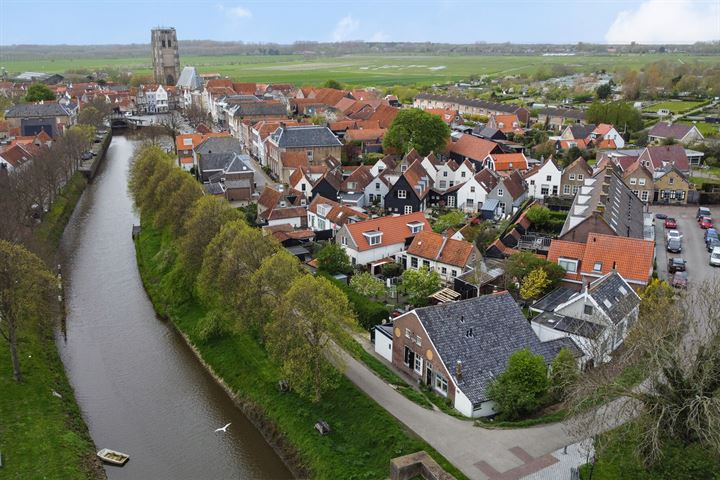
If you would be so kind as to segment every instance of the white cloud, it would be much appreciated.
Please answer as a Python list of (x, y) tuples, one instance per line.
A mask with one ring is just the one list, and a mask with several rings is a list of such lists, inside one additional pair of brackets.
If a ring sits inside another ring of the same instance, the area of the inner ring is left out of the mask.
[(232, 7), (226, 7), (222, 4), (217, 5), (218, 10), (226, 14), (228, 17), (238, 19), (248, 18), (252, 17), (252, 12), (245, 8), (240, 6)]
[(353, 19), (351, 15), (347, 15), (339, 20), (334, 29), (332, 33), (332, 37), (333, 41), (338, 42), (349, 40), (351, 35), (359, 29), (359, 21)]
[(374, 42), (385, 42), (389, 41), (389, 35), (382, 31), (377, 31), (379, 32), (375, 32), (370, 38), (369, 41)]
[(606, 34), (605, 39), (608, 43), (623, 44), (634, 42), (648, 44), (671, 43), (692, 43), (700, 41), (720, 40), (720, 2), (703, 0), (646, 0), (634, 10), (627, 10), (619, 12)]

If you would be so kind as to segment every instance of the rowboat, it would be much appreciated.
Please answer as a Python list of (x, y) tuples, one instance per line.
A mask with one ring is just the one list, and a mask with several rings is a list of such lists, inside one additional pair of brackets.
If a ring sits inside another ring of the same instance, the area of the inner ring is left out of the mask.
[(112, 464), (121, 466), (125, 464), (129, 459), (129, 455), (109, 449), (105, 448), (97, 452), (97, 456), (103, 461)]

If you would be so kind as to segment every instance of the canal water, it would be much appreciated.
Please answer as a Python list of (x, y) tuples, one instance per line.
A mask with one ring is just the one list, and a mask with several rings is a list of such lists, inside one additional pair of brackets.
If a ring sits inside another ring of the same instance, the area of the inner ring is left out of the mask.
[[(63, 269), (66, 285), (67, 317), (66, 326), (58, 335), (59, 349), (85, 419), (97, 447), (113, 449), (130, 454), (130, 460), (123, 468), (106, 466), (109, 479), (288, 479), (292, 475), (260, 434), (203, 368), (179, 335), (164, 321), (157, 318), (139, 277), (131, 234), (132, 225), (138, 222), (127, 191), (127, 174), (130, 159), (137, 142), (123, 136), (115, 135), (97, 177), (85, 192), (66, 230), (62, 243)], [(226, 433), (214, 433), (215, 429), (231, 422)]]

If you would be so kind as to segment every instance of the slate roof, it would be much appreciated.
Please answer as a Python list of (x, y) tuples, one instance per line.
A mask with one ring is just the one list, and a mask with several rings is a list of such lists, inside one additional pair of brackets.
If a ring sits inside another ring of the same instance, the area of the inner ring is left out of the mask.
[(678, 123), (659, 122), (652, 127), (648, 132), (648, 136), (663, 138), (671, 138), (680, 140), (686, 136), (694, 127), (693, 125)]
[[(423, 325), (445, 366), (455, 382), (474, 406), (488, 399), (486, 392), (489, 382), (505, 370), (510, 356), (523, 348), (529, 348), (532, 353), (542, 355), (549, 365), (563, 346), (578, 349), (572, 340), (565, 338), (549, 342), (541, 342), (522, 313), (520, 308), (508, 292), (496, 293), (466, 300), (417, 309), (412, 311)], [(461, 362), (461, 374), (459, 378), (456, 374), (456, 365)]]
[(603, 325), (585, 320), (567, 316), (552, 312), (545, 312), (540, 315), (532, 319), (532, 323), (537, 323), (562, 332), (576, 335), (591, 339), (595, 339), (605, 328)]
[(523, 107), (513, 104), (506, 104), (455, 96), (420, 93), (415, 98), (456, 103), (459, 105), (482, 108), (487, 110), (508, 113), (515, 113)]
[(559, 286), (540, 299), (532, 305), (532, 309), (540, 310), (546, 312), (551, 312), (558, 306), (564, 303), (577, 293), (577, 291), (571, 289), (563, 286)]
[(640, 304), (640, 298), (620, 275), (617, 271), (612, 271), (603, 277), (591, 283), (588, 289), (588, 293), (614, 324), (617, 324), (625, 318), (630, 312)]
[(573, 124), (568, 127), (572, 133), (573, 139), (585, 139), (595, 130), (596, 126), (593, 124), (584, 125), (580, 124)]
[(201, 170), (205, 172), (219, 170), (224, 170), (226, 166), (233, 162), (237, 154), (234, 152), (223, 152), (219, 153), (209, 153), (202, 155), (199, 162)]
[(287, 108), (283, 103), (276, 101), (241, 101), (233, 105), (230, 110), (234, 117), (255, 116), (287, 116)]
[(203, 187), (208, 194), (213, 195), (223, 195), (225, 192), (225, 188), (222, 183), (216, 182), (211, 183), (203, 184)]
[(6, 111), (5, 118), (39, 118), (65, 116), (71, 116), (70, 110), (61, 104), (52, 102), (47, 102), (45, 103), (35, 103), (14, 105)]
[(186, 88), (192, 90), (196, 90), (202, 88), (202, 78), (198, 74), (194, 66), (185, 66), (181, 72), (177, 82), (176, 86)]
[(232, 152), (240, 153), (242, 149), (239, 140), (230, 136), (225, 136), (217, 137), (213, 136), (207, 138), (195, 148), (196, 154), (203, 155), (211, 153)]
[(547, 108), (539, 110), (539, 114), (548, 116), (568, 118), (572, 118), (578, 120), (583, 120), (585, 116), (584, 112), (580, 110), (569, 109), (559, 108)]
[(298, 148), (328, 146), (341, 146), (341, 143), (328, 127), (320, 126), (297, 126), (295, 127), (281, 127), (272, 134), (270, 138), (281, 148)]

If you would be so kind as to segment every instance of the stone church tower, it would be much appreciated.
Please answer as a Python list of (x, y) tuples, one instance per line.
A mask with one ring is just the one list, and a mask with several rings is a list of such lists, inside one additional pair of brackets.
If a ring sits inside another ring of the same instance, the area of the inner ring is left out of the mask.
[(179, 77), (180, 72), (178, 46), (175, 28), (163, 28), (159, 27), (152, 30), (151, 35), (151, 43), (153, 64), (154, 78), (155, 82), (159, 84), (170, 85), (175, 85)]

